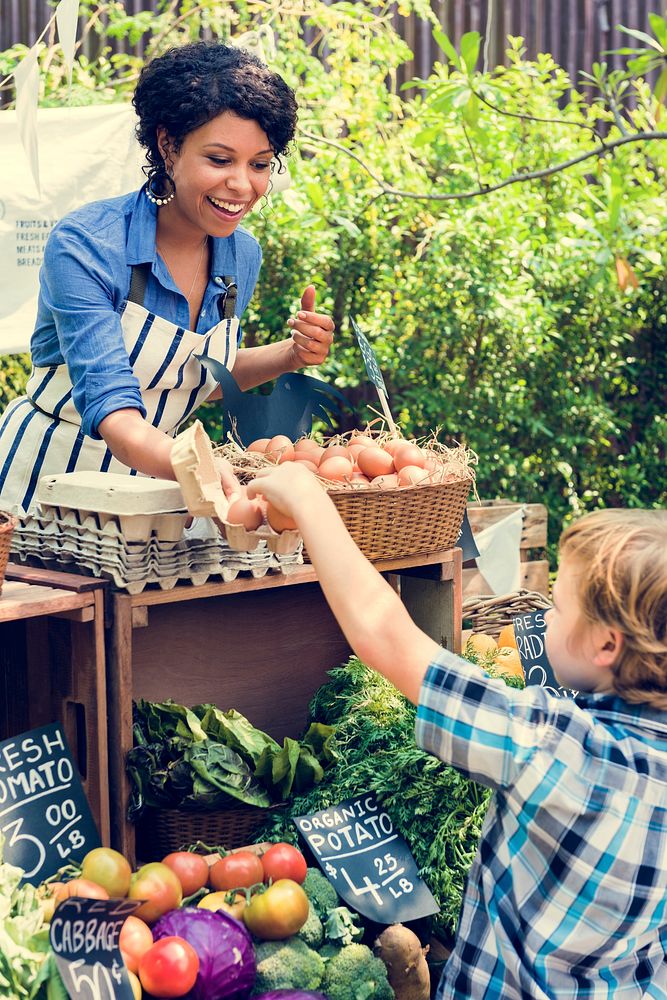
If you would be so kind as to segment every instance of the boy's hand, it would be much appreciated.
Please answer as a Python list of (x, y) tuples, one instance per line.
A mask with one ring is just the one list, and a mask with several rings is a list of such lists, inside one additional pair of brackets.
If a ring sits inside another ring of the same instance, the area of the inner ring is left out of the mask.
[(231, 466), (230, 462), (220, 456), (214, 456), (214, 462), (215, 466), (220, 476), (221, 485), (226, 498), (229, 500), (242, 494), (243, 489)]
[(247, 485), (247, 494), (250, 499), (260, 494), (282, 513), (298, 521), (299, 512), (305, 506), (311, 506), (319, 497), (324, 498), (325, 494), (314, 474), (297, 463), (284, 463), (272, 469), (258, 470), (257, 477)]

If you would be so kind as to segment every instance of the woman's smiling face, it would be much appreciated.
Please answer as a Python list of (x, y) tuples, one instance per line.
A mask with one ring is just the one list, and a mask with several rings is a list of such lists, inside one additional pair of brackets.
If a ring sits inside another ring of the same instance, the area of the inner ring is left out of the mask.
[(217, 237), (229, 236), (268, 189), (273, 152), (267, 136), (256, 121), (242, 118), (231, 112), (224, 112), (187, 135), (179, 151), (174, 152), (165, 133), (158, 133), (160, 146), (176, 187), (176, 197), (160, 210), (170, 216), (170, 223), (180, 223), (189, 229)]

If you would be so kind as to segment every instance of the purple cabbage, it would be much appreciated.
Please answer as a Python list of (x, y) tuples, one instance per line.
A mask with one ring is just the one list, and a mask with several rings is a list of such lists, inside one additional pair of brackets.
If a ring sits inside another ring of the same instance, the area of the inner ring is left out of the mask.
[(202, 908), (187, 907), (173, 910), (162, 916), (152, 929), (154, 941), (173, 935), (182, 937), (195, 949), (200, 961), (199, 975), (193, 987), (182, 1000), (246, 1000), (255, 982), (256, 970), (254, 950), (251, 937), (245, 926), (225, 911), (210, 911)]
[(259, 996), (254, 997), (253, 1000), (329, 1000), (326, 996), (319, 992), (307, 991), (296, 989), (279, 989), (264, 993)]

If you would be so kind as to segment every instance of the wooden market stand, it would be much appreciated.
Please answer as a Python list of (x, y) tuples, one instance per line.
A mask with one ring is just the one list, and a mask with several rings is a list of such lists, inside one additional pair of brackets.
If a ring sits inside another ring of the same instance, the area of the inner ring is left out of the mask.
[[(237, 710), (278, 739), (299, 734), (305, 724), (308, 702), (331, 668), (345, 661), (351, 651), (327, 605), (311, 565), (295, 566), (286, 574), (272, 572), (259, 579), (241, 576), (229, 583), (211, 582), (198, 586), (182, 582), (171, 590), (148, 589), (134, 596), (92, 578), (10, 565), (0, 600), (0, 700), (5, 693), (4, 717), (0, 712), (0, 739), (39, 725), (60, 720), (84, 777), (84, 785), (103, 840), (135, 861), (134, 827), (125, 819), (129, 786), (125, 770), (125, 755), (132, 745), (132, 700), (138, 698), (194, 704), (206, 702)], [(374, 564), (397, 587), (414, 620), (439, 643), (460, 652), (462, 584), (461, 550), (454, 549)]]
[(107, 586), (105, 581), (73, 574), (20, 566), (9, 563), (0, 597), (0, 741), (59, 720), (79, 770), (90, 807), (104, 844), (109, 841), (109, 812), (104, 633), (104, 596)]
[[(326, 679), (326, 671), (344, 661), (351, 651), (328, 607), (311, 565), (303, 565), (286, 574), (270, 573), (260, 579), (239, 577), (231, 583), (181, 584), (169, 591), (147, 590), (133, 597), (121, 591), (109, 592), (110, 632), (107, 646), (111, 824), (111, 845), (134, 859), (134, 827), (124, 819), (129, 788), (124, 766), (125, 755), (132, 745), (132, 699), (140, 697), (155, 701), (171, 698), (187, 705), (209, 702), (225, 708), (234, 708), (275, 737), (297, 736), (304, 726), (309, 698)], [(402, 597), (414, 618), (438, 641), (453, 649), (460, 649), (461, 595), (461, 551), (455, 550), (377, 563), (378, 570), (400, 576)]]

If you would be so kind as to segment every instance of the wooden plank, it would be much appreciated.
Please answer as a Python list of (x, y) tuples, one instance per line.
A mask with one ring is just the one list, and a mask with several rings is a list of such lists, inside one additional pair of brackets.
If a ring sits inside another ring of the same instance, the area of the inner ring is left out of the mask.
[[(108, 666), (107, 679), (108, 740), (110, 819), (110, 844), (134, 863), (135, 847), (134, 827), (126, 821), (125, 815), (129, 791), (129, 785), (125, 769), (126, 755), (133, 745), (132, 724), (132, 704), (133, 684), (132, 661), (132, 596), (116, 592), (111, 598), (113, 605), (111, 626), (108, 632), (106, 653)], [(166, 642), (163, 651), (168, 649)]]
[[(186, 583), (180, 584), (171, 590), (145, 590), (138, 594), (132, 596), (133, 607), (161, 605), (218, 596), (289, 587), (316, 582), (317, 578), (315, 571), (310, 563), (295, 568), (288, 573), (268, 573), (258, 580), (244, 575), (229, 583), (211, 582), (196, 586)], [(416, 555), (393, 560), (384, 560), (373, 564), (379, 572), (392, 572), (404, 568), (451, 563), (454, 558), (452, 549), (426, 554)]]
[(523, 504), (504, 501), (485, 501), (481, 506), (475, 503), (469, 504), (467, 508), (471, 529), (476, 533), (502, 520), (523, 505), (525, 509), (520, 548), (544, 548), (547, 544), (547, 528), (548, 512), (545, 505), (537, 503)]
[(50, 570), (45, 568), (22, 565), (10, 561), (7, 566), (5, 575), (7, 580), (16, 580), (82, 593), (106, 587), (109, 582), (96, 578), (83, 576), (76, 574)]
[(93, 621), (95, 616), (95, 611), (92, 605), (71, 610), (55, 612), (51, 612), (49, 616), (68, 620), (80, 623), (84, 623)]
[(461, 653), (462, 600), (461, 571), (461, 550), (457, 549), (459, 564), (453, 580), (430, 580), (411, 575), (401, 575), (400, 592), (403, 602), (416, 625), (436, 642), (454, 652)]
[[(538, 592), (550, 597), (549, 586), (549, 566), (548, 561), (535, 560), (537, 561), (521, 562), (521, 571), (520, 588)], [(479, 594), (482, 595), (491, 593), (490, 587), (480, 572), (474, 569), (463, 569), (463, 597)]]
[(94, 594), (86, 592), (78, 594), (74, 592), (12, 580), (6, 580), (0, 594), (0, 622), (52, 614), (59, 612), (92, 605), (94, 601)]

